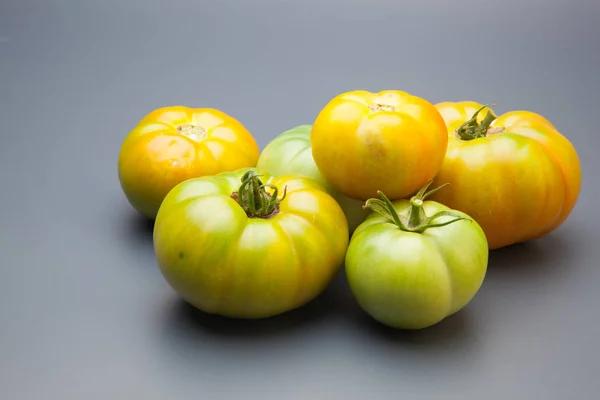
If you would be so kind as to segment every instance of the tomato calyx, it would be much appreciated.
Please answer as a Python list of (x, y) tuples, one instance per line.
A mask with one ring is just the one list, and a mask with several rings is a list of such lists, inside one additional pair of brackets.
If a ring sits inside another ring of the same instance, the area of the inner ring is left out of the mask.
[[(500, 133), (500, 132), (504, 131), (504, 127), (490, 127), (491, 124), (497, 117), (492, 108), (490, 107), (495, 105), (485, 105), (476, 111), (471, 118), (462, 124), (456, 131), (456, 135), (463, 140), (471, 140), (479, 138), (483, 138), (490, 134)], [(487, 114), (480, 124), (477, 120), (478, 114), (485, 108), (488, 108)]]
[(181, 124), (176, 127), (177, 132), (182, 135), (196, 142), (200, 142), (201, 140), (205, 139), (207, 134), (205, 129), (201, 126), (192, 124)]
[[(287, 193), (287, 185), (284, 189), (283, 197), (278, 198), (279, 189), (275, 185), (263, 183), (254, 171), (247, 171), (241, 178), (241, 184), (237, 192), (233, 192), (231, 196), (244, 210), (249, 217), (254, 218), (269, 218), (279, 213), (280, 208), (279, 205), (285, 198)], [(272, 195), (266, 191), (267, 187), (273, 190)]]
[[(425, 199), (448, 184), (442, 185), (427, 192), (428, 187), (432, 184), (432, 180), (423, 187), (410, 200), (411, 207), (406, 215), (399, 215), (395, 209), (392, 203), (382, 191), (377, 191), (381, 199), (372, 198), (367, 200), (363, 208), (369, 208), (383, 216), (390, 222), (394, 224), (400, 229), (407, 232), (421, 233), (430, 228), (441, 227), (462, 220), (469, 220), (469, 219), (451, 210), (440, 211), (431, 216), (427, 216), (423, 207)], [(435, 222), (435, 220), (444, 216), (450, 216), (455, 218), (444, 222)]]

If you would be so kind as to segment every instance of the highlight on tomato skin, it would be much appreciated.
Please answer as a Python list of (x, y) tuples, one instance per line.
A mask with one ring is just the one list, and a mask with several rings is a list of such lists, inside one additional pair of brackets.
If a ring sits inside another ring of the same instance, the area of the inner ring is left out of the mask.
[(212, 108), (195, 108), (183, 106), (168, 106), (156, 109), (144, 116), (123, 141), (118, 157), (118, 174), (121, 187), (129, 203), (139, 212), (149, 218), (154, 219), (161, 203), (168, 192), (179, 183), (191, 178), (212, 175), (245, 167), (255, 167), (259, 156), (259, 148), (252, 134), (235, 118), (219, 110)]
[(491, 250), (541, 238), (552, 232), (562, 225), (575, 207), (581, 188), (581, 164), (576, 150), (571, 142), (544, 116), (528, 110), (513, 110), (497, 116), (492, 105), (485, 105), (472, 101), (441, 102), (435, 105), (445, 122), (449, 141), (445, 159), (435, 179), (436, 183), (450, 183), (449, 189), (433, 195), (431, 199), (471, 215), (484, 228)]
[(417, 96), (398, 90), (386, 90), (375, 93), (363, 90), (355, 90), (335, 96), (319, 112), (313, 124), (311, 132), (312, 153), (316, 164), (324, 178), (338, 192), (348, 197), (364, 201), (376, 195), (379, 189), (392, 199), (404, 198), (415, 192), (436, 175), (443, 161), (447, 146), (448, 138), (444, 121), (433, 104)]

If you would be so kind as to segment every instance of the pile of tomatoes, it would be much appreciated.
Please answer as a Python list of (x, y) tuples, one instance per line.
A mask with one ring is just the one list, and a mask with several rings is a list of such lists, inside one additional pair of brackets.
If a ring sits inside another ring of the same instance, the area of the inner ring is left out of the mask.
[(144, 117), (122, 143), (118, 168), (121, 186), (132, 207), (154, 221), (154, 248), (158, 266), (168, 284), (185, 300), (204, 312), (234, 318), (267, 318), (298, 308), (320, 295), (344, 267), (348, 285), (361, 308), (378, 322), (399, 329), (421, 329), (435, 324), (465, 307), (479, 291), (487, 272), (489, 251), (542, 237), (559, 227), (572, 211), (579, 195), (581, 180), (580, 163), (575, 148), (545, 117), (529, 111), (511, 111), (497, 117), (492, 107), (468, 101), (433, 104), (424, 99), (402, 91), (388, 90), (379, 92), (351, 91), (335, 96), (320, 111), (311, 125), (300, 125), (277, 136), (261, 152), (250, 132), (236, 119), (216, 109), (177, 106), (157, 109)]

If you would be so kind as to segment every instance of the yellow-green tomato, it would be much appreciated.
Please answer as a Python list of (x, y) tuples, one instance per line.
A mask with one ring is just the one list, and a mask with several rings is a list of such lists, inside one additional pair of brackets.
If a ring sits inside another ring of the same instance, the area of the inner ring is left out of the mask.
[(276, 176), (285, 175), (298, 175), (314, 179), (322, 183), (340, 204), (347, 218), (350, 234), (365, 219), (368, 213), (363, 207), (364, 201), (353, 199), (336, 192), (324, 178), (317, 167), (313, 158), (310, 137), (312, 125), (304, 124), (286, 131), (274, 138), (263, 150), (258, 159), (257, 168)]
[(372, 212), (353, 234), (348, 248), (345, 263), (347, 281), (360, 307), (377, 321), (392, 328), (407, 329), (422, 329), (433, 325), (464, 308), (477, 293), (483, 282), (487, 269), (489, 252), (486, 237), (481, 227), (466, 214), (451, 209), (439, 203), (424, 200), (432, 191), (424, 194), (428, 184), (419, 193), (409, 200), (399, 200), (392, 202), (380, 192), (381, 199), (370, 199), (366, 202)]
[(340, 206), (316, 180), (295, 176), (272, 177), (253, 168), (245, 168), (241, 170), (186, 180), (173, 188), (166, 196), (159, 209), (154, 228), (154, 248), (160, 270), (171, 287), (190, 304), (207, 313), (234, 318), (262, 318), (277, 315), (299, 307), (317, 297), (329, 284), (341, 268), (349, 239), (347, 222)]

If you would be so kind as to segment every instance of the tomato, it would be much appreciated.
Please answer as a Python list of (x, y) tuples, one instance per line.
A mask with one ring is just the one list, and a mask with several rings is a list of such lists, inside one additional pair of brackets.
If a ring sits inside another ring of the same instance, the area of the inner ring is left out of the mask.
[(365, 218), (368, 213), (363, 207), (363, 202), (343, 195), (336, 192), (323, 177), (316, 165), (312, 156), (310, 136), (312, 125), (301, 125), (284, 132), (268, 143), (261, 153), (257, 163), (257, 168), (272, 175), (298, 175), (314, 179), (322, 183), (336, 199), (343, 209), (349, 224), (349, 231), (352, 232)]
[(474, 297), (481, 287), (487, 271), (489, 250), (485, 234), (480, 226), (466, 214), (436, 202), (425, 199), (441, 187), (426, 193), (428, 184), (409, 200), (403, 199), (392, 202), (380, 191), (381, 200), (373, 198), (367, 201), (367, 206), (373, 211), (353, 234), (347, 251), (346, 262), (346, 275), (349, 286), (360, 307), (373, 318), (383, 324), (393, 328), (408, 329), (422, 329), (433, 325), (464, 308)]
[(154, 248), (159, 267), (166, 280), (175, 291), (190, 304), (207, 313), (234, 318), (263, 318), (280, 314), (299, 307), (317, 297), (329, 284), (341, 268), (349, 239), (347, 224), (343, 211), (320, 183), (308, 178), (293, 176), (273, 177), (254, 168), (190, 179), (177, 185), (164, 199), (156, 218), (154, 232)]
[(146, 115), (128, 135), (121, 146), (118, 162), (118, 175), (123, 192), (132, 206), (147, 217), (154, 218), (162, 201), (168, 192), (177, 184), (189, 178), (203, 176), (255, 166), (259, 155), (259, 149), (255, 140), (242, 124), (232, 117), (218, 110), (209, 108), (192, 108), (181, 106), (171, 106), (157, 109)]
[(448, 140), (443, 119), (432, 104), (423, 99), (402, 91), (387, 90), (376, 93), (360, 90), (343, 93), (335, 97), (320, 111), (314, 122), (311, 133), (312, 151), (315, 163), (325, 179), (338, 192), (352, 198), (365, 200), (376, 195), (378, 190), (383, 191), (391, 199), (403, 198), (412, 194), (435, 176), (444, 158)]
[(451, 184), (448, 190), (436, 193), (431, 199), (467, 213), (481, 225), (488, 238), (490, 249), (495, 249), (543, 237), (557, 228), (565, 221), (575, 206), (581, 186), (581, 167), (575, 148), (545, 117), (530, 111), (511, 111), (497, 117), (492, 109), (475, 102), (465, 101), (461, 102), (444, 102), (436, 105), (447, 125), (449, 141), (446, 157), (436, 178), (436, 182), (447, 182)]

